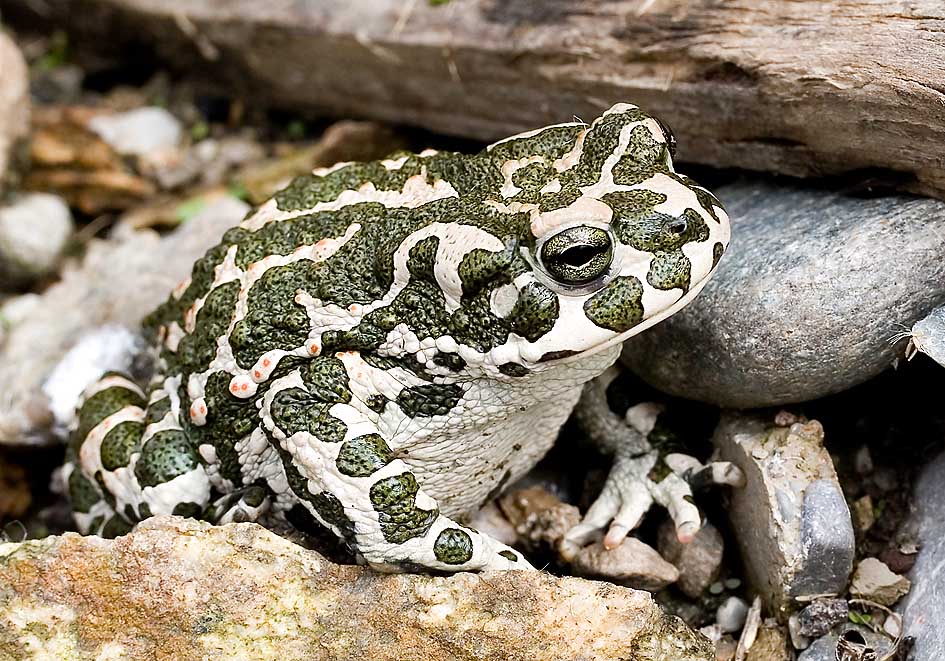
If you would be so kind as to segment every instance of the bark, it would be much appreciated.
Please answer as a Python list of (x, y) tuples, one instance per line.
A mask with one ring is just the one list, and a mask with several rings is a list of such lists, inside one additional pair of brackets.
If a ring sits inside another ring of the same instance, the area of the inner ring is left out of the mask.
[[(163, 58), (207, 75), (255, 103), (413, 124), (445, 133), (488, 140), (576, 116), (589, 120), (616, 101), (632, 101), (661, 116), (679, 134), (682, 160), (722, 167), (730, 166), (802, 176), (854, 173), (852, 177), (875, 178), (921, 192), (945, 197), (945, 7), (937, 0), (804, 1), (788, 0), (491, 0), (326, 0), (318, 2), (238, 0), (191, 0), (185, 4), (155, 0), (45, 0), (46, 18), (62, 20), (81, 35), (84, 45), (151, 44)], [(22, 15), (28, 0), (4, 0), (12, 16)]]

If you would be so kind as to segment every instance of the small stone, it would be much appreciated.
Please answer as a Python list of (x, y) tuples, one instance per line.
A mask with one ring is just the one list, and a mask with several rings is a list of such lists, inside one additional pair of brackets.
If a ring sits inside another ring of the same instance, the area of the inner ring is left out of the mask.
[(68, 206), (58, 196), (42, 193), (32, 193), (20, 196), (9, 206), (0, 208), (0, 281), (5, 289), (25, 287), (42, 278), (50, 275), (56, 270), (63, 252), (73, 232), (73, 220)]
[(0, 192), (2, 192), (2, 184), (10, 159), (11, 151), (17, 142), (26, 137), (29, 132), (30, 114), (30, 96), (28, 70), (23, 57), (13, 40), (5, 33), (0, 30), (0, 106)]
[(679, 576), (678, 570), (671, 564), (665, 561), (655, 549), (634, 537), (627, 537), (617, 548), (606, 550), (600, 542), (596, 542), (580, 550), (570, 565), (576, 575), (605, 578), (621, 585), (649, 591), (657, 591), (676, 581)]
[(715, 655), (716, 661), (731, 661), (735, 658), (735, 654), (737, 646), (737, 641), (731, 636), (726, 634), (726, 635), (721, 636), (715, 644)]
[(874, 464), (872, 458), (870, 448), (866, 445), (862, 445), (857, 451), (854, 456), (854, 468), (857, 473), (862, 476), (866, 476), (873, 472), (874, 468)]
[(848, 631), (854, 631), (860, 634), (865, 640), (867, 645), (875, 651), (877, 659), (885, 659), (892, 646), (892, 641), (883, 635), (875, 633), (868, 628), (860, 625), (844, 624), (836, 626), (830, 633), (815, 640), (798, 656), (798, 661), (834, 661), (838, 659), (837, 653), (838, 641), (841, 635)]
[(894, 639), (896, 639), (902, 634), (902, 617), (897, 613), (891, 613), (885, 618), (883, 625), (883, 629), (888, 635)]
[(519, 536), (515, 528), (503, 514), (494, 500), (490, 501), (468, 520), (469, 526), (509, 546), (518, 544)]
[(799, 632), (804, 636), (810, 638), (816, 638), (826, 634), (836, 625), (847, 620), (849, 613), (849, 609), (847, 601), (843, 599), (817, 599), (798, 613)]
[(869, 600), (885, 606), (892, 606), (909, 591), (911, 584), (907, 578), (893, 572), (883, 562), (876, 558), (866, 558), (858, 564), (851, 583), (850, 590), (851, 594), (859, 598)]
[(570, 529), (579, 523), (581, 519), (580, 512), (577, 507), (563, 502), (556, 496), (538, 484), (524, 489), (517, 489), (504, 494), (498, 501), (499, 507), (518, 535), (519, 544), (528, 552), (537, 554), (550, 553), (557, 554), (559, 543)]
[(789, 649), (788, 634), (784, 627), (779, 626), (775, 623), (766, 623), (758, 631), (754, 642), (749, 649), (744, 661), (791, 661), (793, 655)]
[(888, 492), (896, 490), (899, 486), (899, 480), (895, 470), (890, 467), (877, 467), (872, 476), (873, 483), (883, 492)]
[[(746, 475), (746, 487), (732, 491), (727, 511), (746, 566), (746, 575), (752, 587), (764, 597), (765, 604), (783, 620), (795, 609), (798, 597), (843, 593), (853, 564), (855, 539), (849, 511), (829, 455), (823, 446), (823, 428), (818, 421), (794, 422), (788, 427), (771, 425), (770, 418), (727, 413), (722, 418), (713, 439), (721, 459), (734, 462)], [(757, 448), (763, 448), (767, 453), (764, 459), (756, 459)]]
[(709, 586), (709, 590), (710, 594), (714, 595), (718, 595), (725, 591), (725, 585), (721, 582), (714, 582)]
[(748, 604), (743, 600), (737, 597), (733, 596), (725, 600), (718, 608), (716, 614), (717, 622), (721, 631), (725, 633), (734, 633), (741, 630), (745, 623), (749, 608)]
[(742, 582), (739, 578), (729, 578), (724, 581), (724, 587), (729, 590), (736, 590), (741, 586)]
[(866, 532), (876, 523), (875, 512), (873, 502), (871, 497), (867, 494), (854, 501), (851, 512), (853, 520), (857, 529), (861, 532)]
[(798, 613), (793, 613), (788, 619), (788, 630), (790, 639), (793, 647), (798, 650), (802, 650), (807, 648), (811, 642), (810, 638), (804, 636), (801, 632), (801, 627)]
[(181, 140), (182, 130), (180, 122), (168, 111), (159, 107), (143, 107), (125, 112), (108, 115), (99, 115), (89, 120), (88, 126), (115, 150), (123, 155), (145, 156), (152, 155), (164, 150), (175, 148)]
[[(910, 349), (924, 353), (941, 365), (945, 366), (945, 305), (935, 309), (927, 316), (914, 324), (911, 331)], [(912, 355), (907, 349), (907, 355), (910, 359)]]
[(910, 572), (915, 564), (917, 557), (917, 553), (904, 553), (900, 548), (894, 547), (888, 547), (881, 552), (879, 556), (880, 560), (889, 567), (892, 572), (899, 574), (906, 574)]
[(679, 570), (679, 577), (677, 584), (683, 593), (692, 598), (698, 598), (706, 588), (718, 578), (724, 551), (724, 543), (721, 533), (710, 523), (706, 522), (689, 544), (683, 544), (679, 542), (673, 523), (667, 519), (660, 527), (658, 533), (658, 550), (662, 556)]

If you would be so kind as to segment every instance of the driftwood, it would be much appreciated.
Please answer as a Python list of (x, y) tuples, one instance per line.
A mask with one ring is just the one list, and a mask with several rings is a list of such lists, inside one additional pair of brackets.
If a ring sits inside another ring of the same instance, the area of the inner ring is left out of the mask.
[(851, 2), (776, 0), (438, 0), (326, 0), (315, 2), (239, 0), (190, 0), (184, 4), (159, 0), (2, 0), (8, 16), (21, 19), (31, 6), (79, 33), (79, 46), (151, 45), (162, 58), (215, 79), (251, 102), (407, 123), (450, 134), (487, 140), (552, 122), (593, 117), (615, 101), (631, 100), (661, 116), (675, 129), (686, 161), (806, 176), (854, 172), (854, 179), (883, 178), (915, 191), (945, 196), (945, 8), (939, 0), (858, 0)]

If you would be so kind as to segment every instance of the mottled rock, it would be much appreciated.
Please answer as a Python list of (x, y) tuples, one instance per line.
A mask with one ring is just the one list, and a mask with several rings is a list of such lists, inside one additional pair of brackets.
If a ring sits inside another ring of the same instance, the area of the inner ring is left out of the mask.
[(182, 128), (180, 122), (168, 111), (159, 107), (143, 107), (119, 113), (98, 115), (88, 121), (88, 127), (97, 134), (121, 155), (146, 156), (176, 147), (182, 137)]
[(892, 344), (889, 340), (945, 302), (945, 202), (894, 195), (867, 199), (819, 190), (770, 185), (751, 181), (716, 190), (733, 220), (732, 242), (716, 274), (696, 300), (679, 313), (627, 342), (622, 360), (647, 381), (666, 392), (737, 409), (805, 401), (847, 389), (878, 374), (904, 353), (904, 344)]
[(799, 634), (809, 638), (814, 638), (822, 636), (829, 632), (834, 626), (847, 620), (849, 613), (848, 602), (844, 599), (818, 599), (807, 606), (798, 613)]
[(221, 196), (208, 202), (204, 209), (177, 230), (163, 238), (152, 232), (135, 232), (122, 241), (94, 241), (89, 245), (82, 266), (64, 271), (61, 282), (46, 290), (26, 316), (8, 329), (6, 340), (0, 351), (0, 383), (17, 384), (0, 398), (0, 444), (37, 444), (51, 441), (50, 433), (70, 420), (56, 420), (52, 414), (49, 397), (43, 390), (44, 382), (66, 352), (93, 329), (108, 324), (137, 329), (142, 318), (167, 297), (172, 288), (190, 273), (193, 262), (215, 243), (226, 229), (239, 222), (249, 209), (245, 203), (229, 196)]
[(658, 533), (658, 549), (661, 555), (679, 570), (677, 585), (683, 593), (692, 598), (698, 598), (706, 588), (718, 578), (724, 551), (724, 541), (719, 531), (710, 523), (706, 522), (689, 544), (680, 543), (672, 521), (667, 520), (660, 527)]
[(0, 656), (7, 658), (158, 658), (189, 659), (220, 658), (347, 660), (508, 659), (610, 659), (708, 661), (714, 658), (711, 642), (660, 610), (648, 594), (616, 586), (539, 572), (458, 573), (452, 576), (382, 575), (360, 567), (336, 565), (254, 524), (232, 524), (220, 527), (173, 517), (156, 517), (145, 522), (132, 533), (112, 541), (72, 534), (17, 544), (0, 544)]
[(725, 413), (713, 438), (721, 459), (734, 462), (746, 474), (746, 487), (732, 491), (728, 511), (751, 584), (763, 596), (767, 608), (783, 620), (796, 607), (795, 598), (843, 593), (852, 567), (855, 540), (848, 507), (843, 497), (831, 459), (823, 445), (823, 429), (818, 422), (797, 422), (787, 427), (773, 426), (763, 417)]
[[(867, 645), (875, 651), (877, 659), (886, 659), (885, 655), (892, 649), (893, 641), (885, 636), (876, 633), (864, 626), (848, 624), (844, 624), (837, 627), (828, 634), (812, 642), (809, 647), (798, 655), (798, 661), (837, 661), (837, 642), (843, 633), (849, 630), (853, 630), (859, 633), (865, 640)], [(925, 661), (925, 657), (916, 657), (916, 661)], [(929, 657), (929, 661), (933, 658)]]
[(721, 631), (725, 633), (734, 633), (740, 631), (745, 623), (749, 608), (748, 604), (742, 599), (735, 596), (731, 596), (724, 601), (718, 608), (716, 614), (717, 623)]
[(906, 635), (915, 637), (915, 660), (920, 661), (926, 659), (945, 659), (945, 629), (942, 625), (942, 618), (945, 611), (945, 558), (945, 510), (945, 453), (943, 453), (922, 470), (915, 491), (916, 512), (913, 522), (918, 529), (920, 549), (915, 564), (909, 576), (912, 580), (912, 589), (903, 603), (902, 610)]
[(71, 213), (65, 202), (57, 196), (43, 193), (33, 193), (20, 196), (11, 205), (0, 208), (0, 284), (0, 289), (10, 289), (26, 287), (34, 282), (55, 272), (63, 252), (73, 233), (73, 221)]
[(0, 105), (0, 191), (2, 191), (2, 183), (10, 160), (11, 150), (17, 141), (26, 136), (29, 130), (30, 104), (28, 70), (22, 55), (13, 40), (0, 29)]
[(885, 606), (892, 606), (909, 591), (911, 583), (906, 577), (894, 573), (882, 562), (876, 558), (864, 558), (857, 566), (851, 581), (850, 590), (852, 596), (878, 603)]
[(500, 507), (505, 516), (516, 530), (520, 544), (530, 553), (548, 553), (557, 554), (558, 545), (568, 531), (580, 522), (581, 516), (577, 507), (563, 502), (539, 484), (522, 489), (515, 489), (504, 494), (498, 501)]

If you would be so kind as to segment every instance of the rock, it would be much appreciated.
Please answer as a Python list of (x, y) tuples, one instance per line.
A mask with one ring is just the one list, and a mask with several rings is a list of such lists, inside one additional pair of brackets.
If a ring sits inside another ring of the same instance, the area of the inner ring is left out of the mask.
[(904, 348), (889, 341), (903, 325), (908, 327), (945, 302), (945, 211), (945, 203), (936, 200), (894, 196), (863, 199), (830, 192), (750, 181), (715, 190), (733, 219), (733, 239), (716, 275), (694, 302), (676, 315), (627, 341), (622, 360), (643, 378), (664, 392), (734, 408), (750, 408), (805, 401), (845, 390), (878, 374), (901, 356)]
[[(886, 659), (886, 655), (891, 650), (893, 642), (888, 638), (880, 634), (875, 633), (867, 627), (860, 625), (845, 624), (837, 627), (830, 633), (816, 640), (798, 656), (798, 661), (837, 661), (837, 647), (839, 638), (843, 633), (851, 630), (860, 634), (865, 640), (867, 645), (876, 652), (876, 659)], [(916, 657), (916, 661), (925, 661), (925, 657)]]
[(491, 501), (474, 514), (469, 521), (469, 526), (509, 546), (520, 544), (520, 537), (516, 529), (504, 515), (495, 501)]
[(602, 577), (619, 584), (650, 591), (657, 591), (676, 581), (679, 575), (678, 570), (659, 555), (656, 550), (635, 537), (627, 537), (619, 546), (610, 550), (605, 549), (600, 541), (580, 549), (570, 564), (576, 575), (595, 577)]
[(98, 115), (88, 121), (88, 127), (98, 135), (120, 154), (146, 157), (162, 151), (175, 148), (181, 140), (182, 130), (180, 122), (168, 111), (159, 107), (143, 107), (120, 113)]
[(647, 593), (602, 583), (535, 572), (461, 573), (452, 576), (382, 575), (360, 567), (337, 565), (254, 524), (231, 524), (219, 527), (174, 517), (154, 517), (128, 535), (111, 541), (72, 534), (16, 544), (0, 544), (0, 656), (7, 658), (172, 658), (176, 659), (227, 658), (404, 661), (434, 659), (616, 659), (708, 661), (714, 658), (711, 643), (675, 618), (663, 614)]
[(557, 556), (559, 543), (567, 532), (581, 521), (581, 516), (577, 507), (563, 502), (539, 484), (522, 489), (515, 489), (504, 494), (498, 501), (500, 508), (517, 532), (519, 543), (528, 553), (543, 554), (551, 553)]
[(788, 645), (788, 636), (783, 627), (774, 623), (766, 624), (759, 628), (756, 639), (748, 651), (745, 661), (791, 661), (793, 657)]
[(6, 341), (0, 351), (0, 383), (12, 384), (0, 399), (0, 445), (42, 444), (52, 440), (51, 434), (70, 421), (54, 418), (49, 397), (43, 390), (44, 381), (64, 355), (78, 340), (97, 327), (112, 324), (137, 329), (142, 318), (167, 297), (173, 287), (190, 274), (193, 262), (218, 241), (223, 232), (240, 221), (250, 208), (243, 201), (224, 195), (207, 202), (203, 210), (174, 232), (162, 238), (153, 232), (133, 232), (125, 241), (95, 241), (91, 243), (80, 268), (66, 269), (60, 282), (46, 290), (26, 317), (8, 329)]
[(945, 305), (935, 309), (912, 326), (910, 337), (910, 349), (924, 353), (941, 365), (945, 366)]
[(9, 206), (0, 208), (0, 281), (3, 289), (22, 288), (54, 273), (59, 263), (61, 256), (73, 233), (73, 220), (70, 210), (62, 199), (54, 195), (39, 193), (21, 195)]
[(886, 606), (892, 606), (909, 591), (911, 584), (906, 577), (893, 573), (885, 564), (876, 558), (864, 558), (857, 566), (852, 579), (850, 587), (851, 595)]
[(854, 535), (849, 513), (830, 457), (823, 445), (823, 429), (818, 422), (797, 422), (788, 427), (773, 427), (764, 417), (724, 413), (713, 439), (721, 459), (733, 462), (746, 474), (746, 487), (731, 491), (728, 513), (746, 566), (746, 574), (754, 589), (763, 596), (767, 608), (783, 621), (796, 606), (795, 598), (843, 593), (854, 559)]
[(798, 614), (799, 634), (809, 638), (815, 638), (825, 635), (837, 624), (844, 622), (848, 619), (849, 611), (848, 602), (844, 599), (817, 599), (803, 609)]
[(869, 530), (876, 522), (875, 510), (871, 496), (867, 494), (854, 501), (851, 512), (853, 520), (858, 531), (865, 532)]
[(683, 544), (679, 542), (674, 525), (668, 520), (662, 523), (658, 532), (658, 549), (662, 557), (675, 566), (679, 572), (678, 586), (682, 592), (693, 599), (697, 598), (718, 578), (724, 551), (724, 541), (719, 531), (710, 523), (706, 522), (689, 544)]
[(740, 631), (745, 623), (749, 608), (748, 604), (743, 600), (734, 596), (728, 598), (718, 607), (716, 615), (717, 623), (721, 631), (725, 633), (734, 633)]
[(17, 142), (29, 133), (30, 102), (28, 70), (22, 55), (14, 42), (7, 34), (0, 30), (0, 103), (0, 193), (3, 188), (2, 183), (6, 173), (12, 150)]

